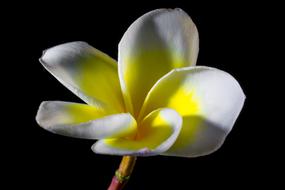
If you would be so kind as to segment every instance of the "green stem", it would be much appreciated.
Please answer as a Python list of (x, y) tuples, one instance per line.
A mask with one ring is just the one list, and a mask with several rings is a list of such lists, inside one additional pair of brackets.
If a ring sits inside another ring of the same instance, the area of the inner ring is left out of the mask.
[(108, 189), (109, 190), (119, 190), (123, 189), (123, 188), (128, 181), (134, 168), (136, 160), (136, 157), (130, 156), (125, 156), (123, 157), (118, 170), (116, 172)]

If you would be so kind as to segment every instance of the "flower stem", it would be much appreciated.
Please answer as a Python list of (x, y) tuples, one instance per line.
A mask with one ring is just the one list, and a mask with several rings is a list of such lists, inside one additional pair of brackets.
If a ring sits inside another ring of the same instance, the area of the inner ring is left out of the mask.
[(132, 172), (134, 168), (136, 160), (136, 157), (130, 156), (123, 156), (123, 157), (118, 170), (116, 172), (108, 189), (109, 190), (119, 190), (123, 189), (123, 188), (129, 179)]

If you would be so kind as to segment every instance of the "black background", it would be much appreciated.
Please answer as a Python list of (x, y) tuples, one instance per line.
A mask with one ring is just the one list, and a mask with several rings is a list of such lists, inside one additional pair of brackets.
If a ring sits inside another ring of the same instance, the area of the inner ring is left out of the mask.
[(3, 70), (2, 74), (5, 78), (3, 85), (10, 101), (3, 119), (7, 121), (8, 133), (3, 133), (2, 138), (6, 143), (2, 145), (6, 152), (3, 156), (5, 160), (5, 182), (11, 187), (19, 185), (23, 188), (36, 189), (50, 188), (79, 189), (106, 189), (120, 161), (120, 157), (115, 156), (95, 155), (90, 148), (94, 142), (89, 140), (82, 140), (59, 136), (45, 131), (36, 124), (35, 117), (39, 104), (45, 100), (59, 100), (77, 102), (82, 102), (65, 88), (42, 67), (38, 60), (44, 49), (66, 42), (81, 40), (85, 41), (114, 58), (117, 58), (117, 46), (123, 34), (131, 23), (143, 14), (157, 8), (173, 8), (180, 7), (189, 14), (197, 26), (200, 38), (200, 51), (197, 64), (219, 68), (232, 74), (239, 82), (247, 97), (244, 107), (233, 129), (221, 149), (211, 155), (192, 159), (160, 156), (153, 157), (139, 158), (130, 181), (125, 189), (143, 190), (148, 189), (196, 189), (205, 187), (230, 189), (234, 187), (244, 188), (253, 187), (267, 183), (267, 157), (272, 151), (263, 136), (266, 131), (258, 113), (262, 107), (258, 102), (262, 99), (257, 92), (261, 85), (259, 68), (264, 68), (266, 64), (256, 59), (264, 54), (261, 47), (267, 42), (265, 37), (267, 17), (261, 15), (264, 11), (258, 3), (252, 5), (247, 2), (236, 1), (210, 3), (206, 1), (162, 1), (149, 2), (145, 1), (115, 2), (109, 1), (101, 2), (95, 1), (90, 2), (64, 3), (54, 2), (22, 3), (9, 6), (9, 11), (3, 15), (5, 25), (3, 39), (10, 42), (6, 48), (9, 61), (4, 63), (11, 68)]

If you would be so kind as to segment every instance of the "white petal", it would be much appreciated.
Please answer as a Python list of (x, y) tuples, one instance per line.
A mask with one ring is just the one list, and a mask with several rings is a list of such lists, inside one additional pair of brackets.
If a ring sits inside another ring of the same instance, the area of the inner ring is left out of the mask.
[(107, 137), (116, 137), (129, 136), (134, 134), (137, 128), (135, 119), (128, 113), (124, 113), (111, 115), (107, 115), (104, 111), (94, 107), (88, 105), (82, 104), (64, 102), (56, 101), (50, 101), (46, 102), (42, 102), (37, 113), (36, 120), (40, 126), (47, 130), (57, 134), (73, 137), (87, 139), (99, 139)]
[(105, 107), (109, 106), (118, 112), (122, 112), (124, 109), (123, 100), (118, 75), (116, 61), (103, 53), (84, 42), (70, 42), (53, 47), (45, 51), (40, 59), (40, 61), (47, 70), (53, 75), (64, 85), (88, 104)]
[(125, 155), (144, 156), (148, 156), (157, 155), (168, 150), (175, 141), (180, 132), (182, 121), (181, 117), (172, 109), (165, 108), (156, 110), (151, 113), (141, 122), (135, 139), (118, 138), (108, 139), (104, 139), (100, 140), (93, 145), (92, 149), (95, 153), (117, 155)]
[(181, 132), (174, 145), (168, 150), (167, 155), (182, 156), (190, 157), (199, 156), (211, 153), (219, 148), (228, 134), (231, 130), (243, 106), (245, 96), (238, 82), (229, 74), (223, 71), (217, 69), (206, 67), (190, 67), (188, 68), (176, 69), (166, 75), (157, 82), (148, 94), (141, 113), (141, 118), (153, 110), (162, 107), (168, 107), (177, 111), (183, 118), (183, 126)]
[(147, 93), (157, 80), (172, 69), (186, 66), (195, 65), (197, 58), (199, 46), (198, 32), (195, 25), (187, 14), (182, 9), (159, 9), (150, 12), (137, 19), (127, 30), (119, 44), (119, 76), (125, 100), (128, 108), (136, 116), (138, 113), (145, 97)]

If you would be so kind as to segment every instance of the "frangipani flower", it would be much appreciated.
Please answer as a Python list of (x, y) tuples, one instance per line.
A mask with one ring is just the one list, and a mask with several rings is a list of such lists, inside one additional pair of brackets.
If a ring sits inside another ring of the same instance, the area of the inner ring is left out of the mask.
[(95, 153), (115, 155), (149, 156), (154, 155), (166, 155), (171, 156), (194, 157), (211, 153), (219, 148), (232, 128), (243, 106), (245, 96), (239, 84), (230, 74), (217, 69), (204, 66), (195, 66), (198, 54), (199, 41), (197, 28), (188, 15), (180, 9), (158, 9), (150, 12), (137, 19), (128, 29), (119, 43), (118, 63), (107, 55), (83, 42), (72, 42), (56, 46), (45, 51), (40, 59), (44, 67), (66, 87), (83, 100), (87, 104), (56, 101), (49, 101), (41, 103), (36, 118), (38, 124), (45, 129), (54, 133), (72, 137), (99, 140), (91, 147)]

